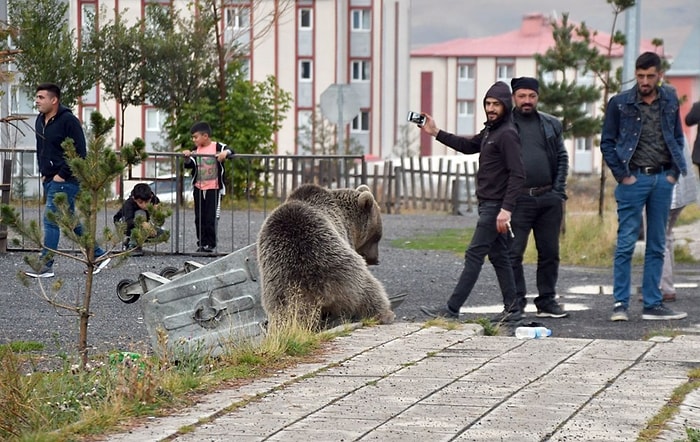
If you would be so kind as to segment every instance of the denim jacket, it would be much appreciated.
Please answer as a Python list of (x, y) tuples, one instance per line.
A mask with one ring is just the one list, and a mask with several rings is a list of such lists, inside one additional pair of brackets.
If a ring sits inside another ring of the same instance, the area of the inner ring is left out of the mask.
[[(637, 147), (641, 131), (641, 112), (636, 101), (637, 87), (635, 86), (611, 98), (608, 104), (603, 123), (600, 148), (605, 161), (617, 181), (621, 182), (623, 178), (631, 175), (629, 167), (629, 163)], [(660, 104), (660, 110), (662, 114), (661, 123), (663, 136), (672, 156), (673, 166), (669, 174), (673, 174), (676, 179), (681, 172), (685, 176), (687, 172), (687, 165), (683, 153), (684, 139), (679, 112), (679, 102), (674, 89), (669, 86), (663, 85), (658, 88)]]

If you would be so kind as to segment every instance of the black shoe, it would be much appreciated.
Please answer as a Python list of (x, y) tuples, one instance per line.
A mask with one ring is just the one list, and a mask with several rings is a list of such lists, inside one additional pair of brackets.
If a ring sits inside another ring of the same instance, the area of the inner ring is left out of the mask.
[(134, 247), (131, 252), (131, 256), (134, 257), (144, 256), (144, 253), (142, 248), (140, 247)]
[(536, 316), (539, 317), (562, 318), (567, 317), (568, 313), (555, 301), (550, 302), (540, 307), (539, 305), (537, 308), (537, 312)]
[(448, 309), (446, 305), (441, 306), (433, 308), (425, 306), (421, 306), (420, 309), (424, 314), (432, 318), (458, 319), (459, 319), (459, 313), (455, 313)]
[(648, 308), (643, 308), (642, 320), (674, 320), (683, 319), (687, 317), (687, 313), (672, 310), (666, 307), (662, 304), (654, 307)]
[(520, 310), (508, 311), (504, 309), (503, 311), (492, 318), (490, 322), (497, 323), (504, 323), (517, 322), (522, 320), (524, 316), (523, 312)]
[(215, 248), (210, 246), (203, 246), (202, 248), (202, 252), (205, 253), (215, 253)]

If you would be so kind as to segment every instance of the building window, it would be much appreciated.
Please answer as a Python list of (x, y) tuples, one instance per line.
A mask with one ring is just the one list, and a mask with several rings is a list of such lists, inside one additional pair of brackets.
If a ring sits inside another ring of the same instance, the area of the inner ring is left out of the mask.
[[(154, 32), (160, 29), (156, 21), (153, 16), (155, 14), (159, 12), (157, 11), (163, 12), (167, 11), (170, 6), (170, 1), (162, 1), (148, 0), (144, 2), (145, 12), (145, 26), (148, 31)], [(153, 12), (149, 14), (149, 10), (154, 10)], [(154, 8), (159, 8), (156, 10), (152, 9)]]
[(371, 17), (369, 9), (353, 9), (352, 12), (352, 31), (369, 31), (371, 28)]
[(582, 66), (577, 69), (576, 76), (576, 84), (580, 86), (590, 86), (594, 85), (595, 81), (595, 77), (593, 71), (587, 70)]
[(300, 8), (299, 11), (299, 29), (308, 30), (312, 29), (312, 9), (308, 8)]
[(501, 81), (505, 82), (509, 84), (514, 74), (514, 60), (497, 60), (496, 69), (496, 73), (497, 81)]
[(351, 76), (353, 82), (364, 82), (370, 80), (370, 61), (364, 60), (360, 61), (352, 61), (352, 71)]
[(551, 71), (541, 72), (541, 77), (544, 84), (549, 85), (550, 85), (554, 84), (556, 80), (556, 76), (555, 72)]
[(312, 74), (312, 60), (299, 60), (299, 81), (309, 82), (313, 79)]
[(592, 139), (589, 137), (585, 138), (576, 138), (575, 141), (575, 150), (578, 152), (587, 152), (591, 151), (592, 147)]
[(83, 125), (88, 126), (90, 125), (90, 117), (93, 112), (97, 112), (98, 110), (96, 106), (83, 106), (82, 109), (82, 119)]
[(160, 132), (164, 126), (165, 122), (165, 113), (159, 109), (153, 108), (146, 108), (146, 125), (145, 130), (149, 132)]
[[(92, 3), (83, 3), (80, 7), (81, 16), (80, 17), (81, 28), (81, 33), (89, 33), (93, 28), (95, 24), (96, 10), (96, 4)], [(82, 41), (82, 34), (80, 37)]]
[(459, 117), (474, 117), (474, 108), (475, 104), (473, 100), (465, 100), (463, 101), (458, 101), (457, 106), (457, 112)]
[(590, 102), (588, 103), (582, 103), (580, 107), (581, 112), (587, 117), (592, 118), (594, 114), (595, 110), (595, 103)]
[(247, 7), (228, 7), (225, 11), (226, 25), (228, 29), (231, 29), (236, 31), (249, 29), (250, 25), (250, 9)]
[(36, 112), (34, 105), (33, 96), (29, 94), (19, 85), (10, 85), (10, 113), (14, 115), (17, 114), (32, 114)]
[(352, 120), (351, 129), (352, 132), (368, 132), (369, 130), (370, 119), (369, 118), (369, 111), (362, 111)]
[(459, 65), (458, 68), (458, 80), (463, 81), (470, 80), (474, 80), (474, 65), (470, 64), (468, 65)]

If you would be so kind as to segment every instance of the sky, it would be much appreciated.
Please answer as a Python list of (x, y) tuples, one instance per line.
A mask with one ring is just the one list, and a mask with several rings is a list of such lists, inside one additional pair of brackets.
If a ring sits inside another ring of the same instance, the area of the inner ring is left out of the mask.
[[(499, 34), (518, 28), (525, 14), (539, 12), (548, 15), (554, 12), (560, 17), (562, 13), (569, 13), (569, 21), (584, 22), (591, 28), (609, 33), (613, 25), (612, 7), (604, 0), (412, 0), (411, 9), (411, 43), (414, 48), (458, 38), (473, 38)], [(637, 0), (637, 4), (641, 7), (640, 24), (641, 38), (646, 39), (660, 38), (664, 40), (665, 55), (672, 57), (677, 54), (694, 26), (700, 26), (700, 0)], [(616, 26), (616, 30), (625, 31), (625, 12), (620, 15), (620, 21)]]

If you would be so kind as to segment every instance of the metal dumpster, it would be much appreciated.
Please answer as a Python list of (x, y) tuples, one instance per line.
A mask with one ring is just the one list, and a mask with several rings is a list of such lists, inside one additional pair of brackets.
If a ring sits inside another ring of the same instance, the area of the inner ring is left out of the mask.
[(187, 261), (182, 269), (166, 268), (159, 274), (151, 272), (140, 273), (138, 281), (122, 280), (116, 288), (120, 300), (130, 303), (141, 299), (144, 321), (150, 336), (153, 349), (160, 355), (175, 359), (195, 353), (218, 355), (237, 341), (248, 341), (258, 339), (264, 331), (266, 316), (261, 304), (260, 287), (258, 273), (256, 245), (253, 244), (205, 265)]

